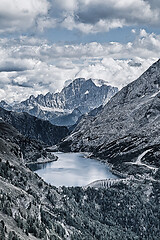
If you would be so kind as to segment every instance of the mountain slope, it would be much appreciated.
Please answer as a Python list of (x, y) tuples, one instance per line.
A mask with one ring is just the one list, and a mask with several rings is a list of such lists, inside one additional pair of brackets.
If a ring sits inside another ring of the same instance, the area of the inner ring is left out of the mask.
[(75, 124), (79, 117), (97, 107), (98, 107), (110, 99), (118, 90), (117, 88), (109, 86), (103, 84), (99, 86), (96, 85), (92, 79), (85, 80), (84, 78), (78, 78), (71, 83), (67, 86), (63, 88), (61, 92), (53, 94), (47, 93), (45, 96), (41, 94), (36, 97), (32, 96), (28, 99), (18, 104), (13, 105), (12, 107), (8, 105), (3, 101), (1, 101), (0, 106), (6, 109), (21, 112), (27, 112), (35, 116), (43, 119), (48, 120), (53, 124), (64, 126), (62, 125), (69, 126)]
[(56, 160), (56, 157), (47, 151), (44, 145), (44, 143), (38, 141), (30, 138), (28, 138), (19, 133), (13, 126), (5, 122), (1, 119), (0, 120), (0, 139), (1, 137), (0, 146), (0, 151), (3, 153), (8, 155), (13, 154), (17, 157), (22, 159), (22, 162), (26, 163), (35, 162), (40, 158), (46, 159), (44, 158), (46, 158), (51, 161)]
[(44, 143), (48, 145), (53, 145), (57, 143), (68, 134), (68, 129), (65, 127), (52, 125), (49, 121), (42, 120), (30, 115), (27, 113), (20, 113), (9, 111), (7, 111), (0, 107), (0, 117), (6, 122), (10, 124), (16, 128), (20, 133), (32, 139), (35, 139)]
[(134, 180), (123, 183), (116, 184), (107, 189), (95, 189), (89, 188), (85, 190), (79, 187), (76, 188), (72, 187), (70, 188), (62, 187), (58, 189), (47, 184), (42, 179), (32, 172), (24, 165), (26, 158), (22, 159), (21, 155), (17, 154), (17, 149), (20, 149), (18, 139), (22, 140), (22, 136), (11, 126), (3, 122), (0, 122), (0, 238), (3, 240), (34, 240), (38, 239), (59, 240), (100, 240), (113, 240), (122, 239), (126, 240), (149, 239), (160, 239), (159, 226), (160, 222), (159, 215), (160, 211), (159, 204), (159, 190), (157, 181), (142, 181)]
[[(126, 86), (113, 97), (96, 116), (87, 116), (82, 119), (69, 137), (67, 137), (60, 147), (65, 150), (80, 151), (90, 151), (96, 156), (106, 159), (114, 165), (116, 169), (123, 168), (125, 172), (127, 168), (130, 174), (135, 173), (138, 166), (138, 164), (130, 164), (127, 162), (136, 162), (138, 157), (147, 150), (148, 150), (141, 160), (150, 165), (153, 165), (153, 169), (160, 166), (159, 157), (160, 159), (160, 60), (154, 64), (141, 76), (135, 81)], [(147, 171), (151, 170), (143, 165), (139, 166)]]

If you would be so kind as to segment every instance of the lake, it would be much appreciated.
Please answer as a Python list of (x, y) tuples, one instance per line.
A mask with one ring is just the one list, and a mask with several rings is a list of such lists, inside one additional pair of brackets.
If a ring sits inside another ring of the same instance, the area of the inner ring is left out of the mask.
[(110, 172), (109, 167), (105, 164), (95, 159), (91, 158), (86, 158), (84, 153), (66, 153), (58, 152), (53, 154), (58, 157), (58, 160), (53, 162), (42, 164), (35, 164), (30, 167), (34, 172), (35, 172), (43, 179), (48, 183), (57, 187), (62, 186), (84, 186), (96, 180), (106, 179), (108, 178), (112, 179), (116, 179), (118, 177), (116, 176)]

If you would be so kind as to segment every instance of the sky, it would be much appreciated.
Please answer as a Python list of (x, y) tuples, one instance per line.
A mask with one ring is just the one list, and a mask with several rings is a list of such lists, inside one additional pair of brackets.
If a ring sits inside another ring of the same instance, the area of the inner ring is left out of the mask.
[(66, 81), (81, 77), (86, 78), (103, 79), (107, 84), (121, 88), (137, 78), (153, 63), (158, 60), (160, 51), (160, 1), (156, 0), (67, 0), (29, 0), (25, 1), (19, 0), (0, 0), (0, 100), (4, 100), (10, 103), (24, 100), (31, 95), (45, 94), (50, 91), (51, 92), (61, 91)]

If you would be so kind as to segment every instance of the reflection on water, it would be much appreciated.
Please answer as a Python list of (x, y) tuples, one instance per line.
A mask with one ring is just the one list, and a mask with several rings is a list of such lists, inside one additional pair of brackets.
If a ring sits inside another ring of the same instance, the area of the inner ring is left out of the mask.
[(50, 165), (51, 165), (51, 162), (47, 163), (45, 163), (41, 164), (43, 163), (39, 164), (34, 163), (36, 164), (30, 164), (28, 165), (31, 170), (36, 172), (37, 170), (44, 169)]
[(88, 158), (84, 158), (84, 154), (78, 153), (64, 153), (58, 152), (60, 153), (53, 153), (58, 157), (58, 161), (52, 162), (45, 164), (34, 164), (29, 167), (34, 171), (48, 183), (58, 187), (59, 186), (84, 186), (96, 180), (104, 179), (109, 178), (118, 178), (110, 172), (108, 167), (103, 163), (100, 162), (95, 159)]

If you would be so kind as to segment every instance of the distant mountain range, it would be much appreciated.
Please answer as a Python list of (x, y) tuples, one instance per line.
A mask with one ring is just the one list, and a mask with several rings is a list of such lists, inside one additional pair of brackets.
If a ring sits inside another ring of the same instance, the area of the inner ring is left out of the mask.
[(61, 126), (70, 126), (75, 124), (79, 118), (79, 117), (88, 112), (94, 109), (107, 102), (114, 94), (118, 92), (118, 88), (110, 86), (105, 85), (103, 80), (97, 80), (89, 79), (87, 80), (83, 78), (78, 78), (62, 89), (62, 91), (54, 94), (49, 92), (45, 95), (41, 94), (36, 97), (32, 95), (26, 100), (12, 106), (8, 105), (5, 101), (1, 101), (0, 104), (1, 107), (7, 110), (10, 110), (18, 112), (26, 112), (39, 118), (46, 120), (48, 120), (53, 124)]

